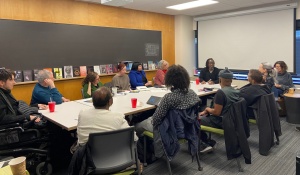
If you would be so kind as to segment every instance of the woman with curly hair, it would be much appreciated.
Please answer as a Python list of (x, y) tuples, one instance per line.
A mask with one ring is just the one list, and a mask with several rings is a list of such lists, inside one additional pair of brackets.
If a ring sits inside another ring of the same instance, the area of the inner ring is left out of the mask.
[(278, 73), (276, 78), (277, 82), (274, 86), (276, 86), (273, 88), (274, 96), (277, 97), (281, 95), (290, 88), (292, 88), (294, 87), (291, 74), (287, 72), (288, 68), (285, 62), (283, 61), (277, 61), (274, 65)]
[(100, 81), (99, 75), (95, 72), (89, 72), (85, 78), (82, 83), (83, 88), (83, 92), (84, 98), (90, 98), (92, 94), (92, 92), (93, 92), (103, 85)]

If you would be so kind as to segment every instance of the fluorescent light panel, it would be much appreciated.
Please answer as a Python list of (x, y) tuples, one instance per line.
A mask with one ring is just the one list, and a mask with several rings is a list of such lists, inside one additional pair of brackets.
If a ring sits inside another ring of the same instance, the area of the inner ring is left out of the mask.
[(194, 1), (186, 3), (170, 6), (166, 7), (167, 8), (177, 10), (182, 10), (198, 7), (208, 5), (214, 4), (219, 2), (218, 1), (208, 0), (196, 0), (198, 1)]

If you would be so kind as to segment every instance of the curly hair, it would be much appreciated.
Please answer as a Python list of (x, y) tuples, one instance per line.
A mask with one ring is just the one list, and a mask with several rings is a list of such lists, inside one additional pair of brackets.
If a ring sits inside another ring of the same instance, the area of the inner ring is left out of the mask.
[(171, 88), (171, 91), (179, 89), (180, 90), (185, 92), (189, 92), (188, 91), (190, 84), (190, 79), (189, 75), (187, 71), (183, 66), (179, 65), (173, 65), (169, 67), (167, 72), (165, 76), (165, 83), (166, 87)]
[(282, 72), (286, 72), (288, 69), (288, 67), (284, 61), (277, 61), (274, 65), (275, 68), (277, 63), (278, 64), (279, 64), (282, 70)]
[(205, 67), (206, 66), (205, 68), (208, 70), (209, 68), (209, 61), (213, 61), (215, 64), (215, 60), (214, 62), (213, 58), (208, 58), (206, 61)]
[(84, 85), (89, 83), (90, 81), (91, 83), (95, 81), (98, 75), (98, 73), (94, 72), (89, 72), (85, 78), (82, 83), (82, 86), (84, 86)]

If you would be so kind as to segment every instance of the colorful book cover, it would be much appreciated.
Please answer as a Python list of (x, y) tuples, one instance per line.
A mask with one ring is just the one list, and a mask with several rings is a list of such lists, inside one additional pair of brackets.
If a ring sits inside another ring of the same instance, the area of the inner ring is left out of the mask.
[(87, 67), (85, 66), (80, 66), (80, 76), (82, 77), (86, 77), (87, 73)]
[(100, 68), (101, 74), (107, 74), (106, 65), (100, 65)]
[(62, 79), (63, 77), (63, 73), (62, 68), (53, 68), (53, 74), (55, 79)]
[(71, 66), (64, 66), (64, 78), (72, 78), (73, 76), (73, 67)]
[(53, 73), (53, 69), (51, 68), (43, 68), (44, 70), (48, 70), (48, 71)]
[(143, 70), (148, 70), (148, 64), (147, 63), (143, 63)]
[(21, 70), (18, 70), (14, 71), (16, 75), (15, 76), (15, 82), (23, 82), (23, 72)]
[(126, 66), (126, 70), (129, 71), (131, 70), (133, 62), (132, 64), (132, 62), (128, 62)]
[(113, 73), (117, 73), (118, 71), (118, 64), (113, 64), (112, 70), (113, 68)]
[(108, 64), (107, 67), (107, 74), (112, 74), (113, 72), (113, 65), (112, 64)]
[(99, 65), (94, 65), (94, 72), (99, 73), (97, 74), (101, 74), (100, 67)]
[(87, 74), (90, 72), (94, 72), (94, 66), (86, 66), (87, 68)]
[(38, 73), (40, 70), (38, 69), (34, 69), (33, 71), (34, 81), (37, 81), (37, 77)]
[(78, 66), (73, 66), (73, 77), (80, 77), (80, 67)]
[(23, 70), (23, 78), (24, 82), (31, 81), (33, 81), (33, 70)]
[(148, 70), (153, 70), (153, 61), (148, 61)]

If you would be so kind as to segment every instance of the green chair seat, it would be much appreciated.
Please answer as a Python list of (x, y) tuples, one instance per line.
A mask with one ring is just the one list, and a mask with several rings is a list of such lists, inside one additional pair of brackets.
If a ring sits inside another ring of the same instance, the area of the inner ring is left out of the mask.
[(201, 125), (201, 130), (204, 131), (211, 133), (219, 134), (220, 135), (224, 135), (224, 130), (222, 129), (215, 128), (207, 126)]
[(249, 119), (248, 122), (253, 124), (257, 124), (256, 120), (254, 119)]

